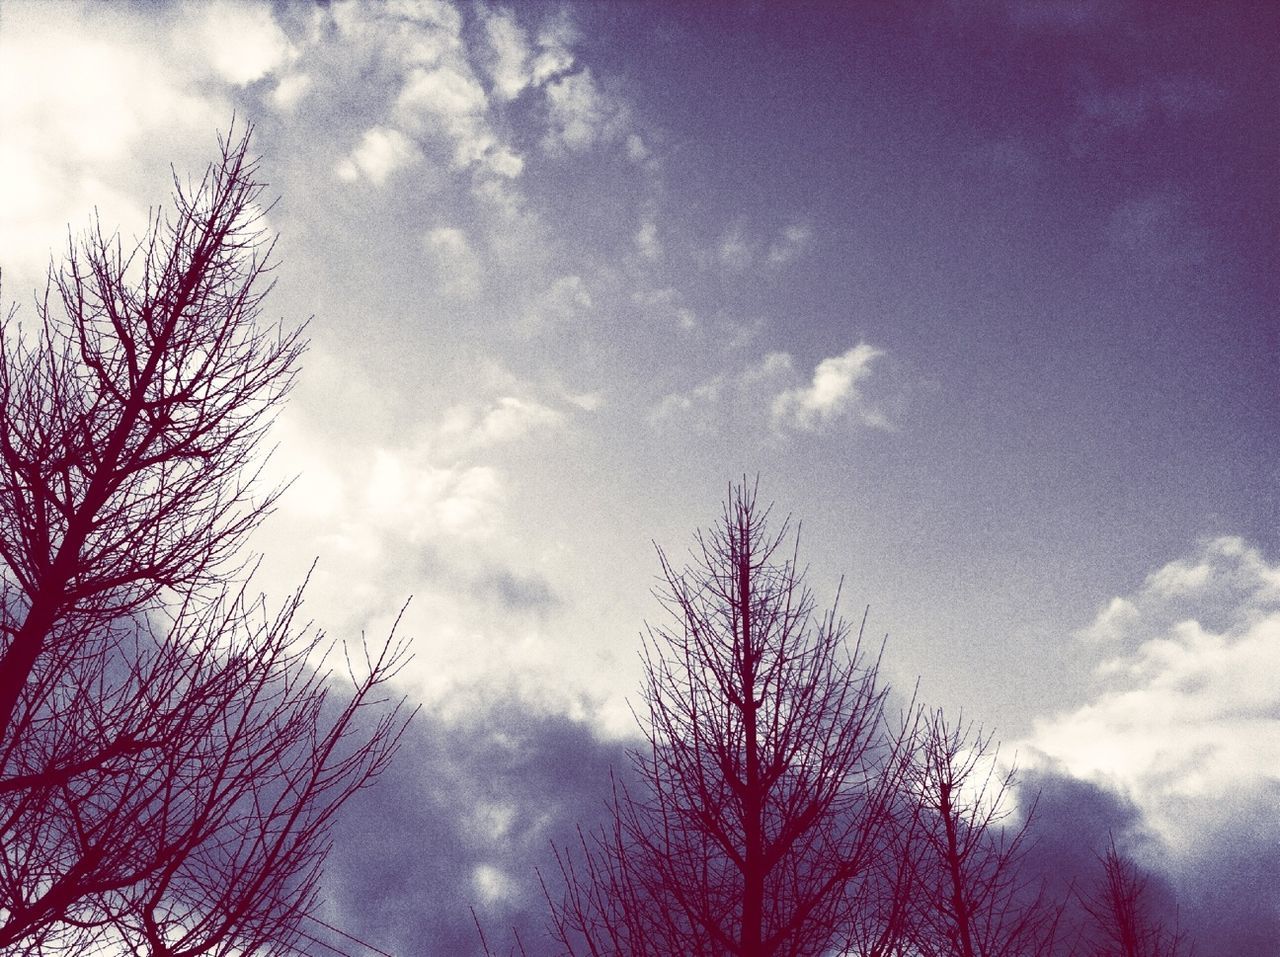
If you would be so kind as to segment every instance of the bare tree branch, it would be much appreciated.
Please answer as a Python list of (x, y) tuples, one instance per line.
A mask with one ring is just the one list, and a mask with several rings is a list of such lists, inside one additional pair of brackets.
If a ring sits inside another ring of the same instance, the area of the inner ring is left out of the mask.
[(311, 909), (335, 811), (387, 764), (408, 718), (399, 704), (382, 707), (383, 688), (407, 657), (394, 633), (351, 670), (340, 701), (331, 695), (323, 638), (299, 620), (301, 589), (273, 614), (240, 583), (243, 540), (268, 512), (282, 489), (257, 492), (263, 434), (290, 388), (304, 344), (300, 330), (259, 324), (274, 244), (263, 228), (262, 192), (247, 130), (222, 140), (220, 158), (197, 185), (175, 181), (175, 211), (153, 215), (147, 235), (131, 250), (96, 224), (51, 272), (35, 332), (22, 336), (12, 311), (0, 327), (0, 949), (80, 951), (108, 943), (127, 952), (167, 956), (284, 952), (297, 940), (300, 919)]

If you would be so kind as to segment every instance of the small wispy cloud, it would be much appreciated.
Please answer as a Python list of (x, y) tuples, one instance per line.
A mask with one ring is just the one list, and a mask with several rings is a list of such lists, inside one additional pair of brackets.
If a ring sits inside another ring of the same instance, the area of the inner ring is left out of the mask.
[(812, 230), (808, 226), (801, 224), (793, 224), (784, 228), (780, 234), (770, 245), (766, 257), (769, 264), (773, 266), (783, 266), (795, 261), (806, 251), (812, 240)]
[(755, 258), (755, 251), (745, 234), (743, 227), (735, 225), (721, 237), (716, 250), (716, 258), (721, 266), (732, 272), (743, 272), (751, 266)]
[(794, 222), (780, 229), (771, 237), (762, 230), (750, 228), (744, 222), (735, 222), (722, 233), (714, 248), (714, 261), (726, 272), (740, 274), (756, 267), (782, 268), (801, 258), (812, 244), (813, 234), (811, 227), (803, 223)]
[(447, 411), (437, 432), (438, 440), (451, 454), (457, 454), (460, 449), (475, 450), (516, 441), (535, 432), (557, 428), (564, 424), (565, 417), (562, 412), (535, 400), (508, 395), (503, 396), (488, 404), (468, 403), (455, 406)]
[(570, 327), (587, 319), (591, 314), (594, 304), (590, 288), (585, 280), (579, 274), (557, 276), (545, 288), (520, 319), (520, 328), (525, 334), (535, 336)]
[(823, 359), (816, 365), (810, 384), (781, 392), (774, 399), (770, 410), (774, 428), (813, 432), (824, 431), (837, 421), (853, 416), (867, 426), (886, 428), (889, 424), (882, 414), (866, 404), (862, 391), (862, 385), (870, 375), (872, 362), (885, 353), (864, 342), (839, 355)]
[(651, 218), (645, 217), (641, 222), (635, 236), (635, 243), (637, 250), (642, 258), (649, 261), (654, 261), (660, 259), (663, 253), (663, 248), (655, 221)]
[(824, 433), (843, 421), (852, 420), (869, 427), (890, 428), (886, 416), (868, 403), (862, 388), (871, 373), (871, 363), (885, 352), (863, 342), (839, 355), (820, 360), (807, 384), (787, 385), (795, 380), (795, 359), (785, 351), (772, 351), (736, 371), (719, 373), (689, 389), (664, 396), (651, 410), (648, 421), (655, 425), (677, 420), (705, 432), (723, 425), (724, 416), (730, 411), (747, 422), (754, 420), (780, 437), (790, 432)]

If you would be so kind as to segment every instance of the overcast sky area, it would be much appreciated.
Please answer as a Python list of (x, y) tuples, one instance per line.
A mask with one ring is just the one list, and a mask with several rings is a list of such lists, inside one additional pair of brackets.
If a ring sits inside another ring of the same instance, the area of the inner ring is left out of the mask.
[(276, 428), (273, 474), (298, 478), (253, 545), (266, 555), (258, 584), (280, 600), (317, 557), (307, 611), (334, 636), (383, 635), (411, 594), (401, 627), (416, 648), (405, 690), (427, 706), (395, 767), (342, 824), (326, 914), (396, 955), (469, 953), (469, 900), (497, 926), (538, 927), (534, 863), (547, 864), (547, 840), (598, 814), (613, 763), (632, 734), (642, 623), (657, 622), (655, 542), (678, 558), (743, 474), (802, 525), (801, 555), (823, 602), (843, 578), (844, 612), (888, 640), (883, 674), (895, 688), (982, 724), (1045, 790), (1046, 835), (1118, 832), (1164, 878), (1217, 954), (1264, 955), (1280, 924), (1273, 888), (1280, 877), (1280, 84), (1277, 4), (981, 0), (895, 4), (344, 2), (74, 4), (0, 1), (0, 252), (5, 296), (29, 316), (49, 257), (94, 210), (130, 238), (170, 193), (170, 168), (199, 175), (233, 117), (254, 122), (280, 262), (266, 317), (312, 322), (302, 377)]

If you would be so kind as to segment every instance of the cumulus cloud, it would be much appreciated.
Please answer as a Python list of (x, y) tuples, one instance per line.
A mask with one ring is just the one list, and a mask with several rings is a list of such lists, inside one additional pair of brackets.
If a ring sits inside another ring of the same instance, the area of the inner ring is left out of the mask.
[[(1227, 826), (1212, 826), (1203, 832), (1190, 852), (1171, 859), (1168, 848), (1130, 795), (1066, 773), (1060, 765), (1042, 763), (1019, 776), (1019, 804), (1035, 808), (1022, 876), (1046, 888), (1050, 899), (1065, 904), (1059, 926), (1061, 938), (1070, 946), (1091, 922), (1082, 900), (1101, 878), (1100, 858), (1111, 844), (1144, 871), (1146, 918), (1183, 930), (1196, 953), (1245, 957), (1270, 957), (1280, 936), (1280, 909), (1272, 892), (1280, 877), (1280, 824), (1270, 815), (1255, 813), (1263, 805), (1256, 794), (1234, 804), (1238, 812)], [(1265, 802), (1274, 807), (1279, 788)]]
[(416, 146), (399, 130), (379, 126), (366, 131), (357, 147), (339, 163), (336, 172), (341, 179), (350, 182), (363, 177), (375, 185), (382, 186), (394, 171), (415, 163), (422, 156)]
[(1244, 797), (1260, 797), (1280, 787), (1280, 691), (1274, 679), (1275, 662), (1280, 661), (1280, 568), (1238, 537), (1224, 537), (1204, 543), (1195, 555), (1169, 563), (1149, 575), (1137, 594), (1111, 601), (1083, 635), (1094, 641), (1106, 641), (1111, 655), (1098, 666), (1099, 688), (1091, 701), (1074, 711), (1037, 722), (1031, 744), (1074, 774), (1125, 788), (1176, 853), (1191, 853), (1205, 831), (1224, 824), (1222, 817)]
[(512, 527), (513, 483), (508, 469), (496, 463), (497, 446), (558, 425), (561, 414), (528, 400), (506, 398), (451, 411), (440, 425), (412, 441), (371, 447), (350, 441), (339, 450), (313, 442), (286, 419), (280, 466), (299, 476), (254, 541), (267, 555), (263, 586), (272, 594), (296, 583), (305, 572), (297, 563), (320, 555), (308, 587), (307, 609), (332, 635), (384, 634), (411, 595), (400, 632), (413, 638), (417, 657), (402, 676), (425, 700), (438, 701), (458, 686), (485, 677), (515, 672), (530, 683), (556, 687), (550, 675), (564, 664), (553, 652), (544, 623), (564, 606), (564, 593), (551, 573), (547, 555), (523, 548)]
[(289, 113), (295, 110), (303, 100), (311, 89), (314, 81), (312, 77), (305, 73), (291, 73), (280, 78), (275, 88), (269, 96), (270, 102), (279, 110), (285, 113)]
[(865, 403), (860, 387), (870, 375), (872, 362), (885, 353), (881, 350), (863, 342), (842, 354), (821, 360), (815, 368), (811, 382), (807, 385), (786, 390), (775, 396), (771, 411), (774, 428), (820, 433), (840, 419), (853, 416), (866, 425), (883, 428), (889, 425), (883, 416)]
[(500, 141), (487, 116), (488, 99), (480, 83), (465, 63), (447, 63), (427, 69), (417, 68), (411, 71), (397, 99), (395, 113), (401, 123), (420, 136), (429, 137), (441, 132), (452, 142), (452, 164), (459, 170), (478, 165), (497, 175), (509, 178), (519, 176), (523, 168), (523, 160), (511, 147)]
[(297, 52), (274, 18), (270, 6), (224, 0), (220, 2), (202, 4), (192, 10), (199, 10), (198, 35), (210, 64), (219, 76), (238, 87), (250, 84), (272, 73), (297, 56)]
[(148, 204), (159, 198), (143, 172), (160, 172), (159, 183), (163, 189), (165, 167), (159, 156), (182, 167), (195, 148), (208, 149), (214, 129), (231, 114), (215, 84), (201, 85), (189, 64), (170, 62), (162, 51), (200, 45), (177, 35), (158, 44), (125, 10), (105, 12), (91, 21), (82, 20), (80, 7), (69, 5), (6, 4), (0, 39), (0, 85), (7, 93), (0, 101), (0, 214), (0, 256), (10, 291), (36, 285), (52, 250), (64, 245), (68, 223), (84, 224), (89, 210), (98, 208), (107, 226), (119, 226), (125, 241), (146, 229)]
[[(505, 51), (497, 62), (469, 45), (462, 13), (449, 3), (373, 4), (356, 2), (335, 6), (328, 12), (343, 48), (336, 62), (329, 31), (313, 31), (310, 49), (304, 51), (337, 72), (355, 70), (375, 76), (382, 82), (367, 84), (367, 98), (390, 86), (390, 98), (365, 104), (361, 112), (376, 119), (377, 141), (363, 144), (340, 164), (340, 170), (360, 169), (359, 150), (383, 145), (382, 156), (394, 159), (393, 168), (409, 165), (429, 153), (457, 171), (477, 170), (489, 176), (510, 179), (522, 174), (524, 161), (495, 123), (490, 100), (516, 94), (522, 85), (512, 72), (522, 33), (506, 15), (486, 15), (487, 35)], [(480, 60), (499, 72), (490, 73), (492, 96), (472, 63)], [(404, 148), (407, 141), (413, 140), (414, 149)]]

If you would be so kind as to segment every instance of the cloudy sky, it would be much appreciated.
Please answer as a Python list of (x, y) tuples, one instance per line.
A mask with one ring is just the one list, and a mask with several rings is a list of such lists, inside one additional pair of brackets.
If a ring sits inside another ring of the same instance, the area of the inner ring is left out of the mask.
[[(233, 116), (254, 122), (281, 260), (268, 317), (312, 322), (303, 379), (278, 424), (275, 471), (298, 479), (255, 545), (266, 554), (261, 586), (281, 596), (318, 556), (307, 607), (335, 635), (384, 632), (410, 594), (404, 629), (416, 638), (408, 691), (429, 706), (415, 745), (368, 812), (408, 822), (458, 853), (419, 848), (420, 879), (390, 877), (376, 921), (357, 903), (330, 911), (407, 954), (448, 935), (429, 919), (445, 884), (495, 907), (522, 894), (523, 867), (546, 844), (528, 801), (581, 809), (630, 725), (641, 623), (654, 617), (655, 541), (678, 555), (736, 478), (759, 475), (762, 494), (802, 522), (802, 552), (821, 597), (843, 577), (846, 611), (889, 639), (885, 671), (894, 684), (990, 727), (1035, 775), (1072, 775), (1130, 807), (1175, 885), (1234, 847), (1247, 884), (1276, 866), (1280, 752), (1280, 410), (1279, 12), (1275, 5), (983, 0), (897, 4), (348, 2), (0, 3), (0, 250), (5, 300), (30, 305), (49, 256), (92, 211), (134, 236), (168, 194), (170, 170), (200, 172)], [(479, 787), (491, 795), (469, 819), (419, 818)], [(576, 756), (560, 779), (528, 770), (564, 752)], [(339, 852), (338, 872), (370, 866)]]

